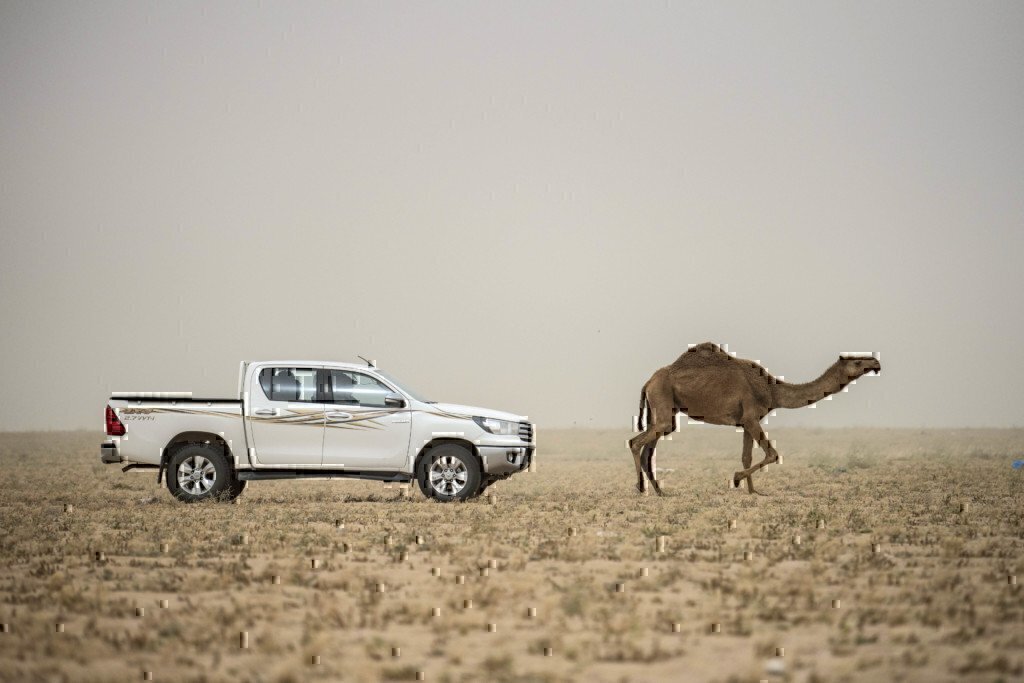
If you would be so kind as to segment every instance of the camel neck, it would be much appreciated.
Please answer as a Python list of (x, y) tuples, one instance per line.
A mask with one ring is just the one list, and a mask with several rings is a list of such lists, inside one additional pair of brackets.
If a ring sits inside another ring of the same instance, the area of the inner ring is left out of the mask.
[(816, 379), (810, 382), (799, 384), (792, 384), (780, 381), (773, 385), (772, 389), (775, 407), (784, 408), (801, 408), (814, 403), (842, 389), (846, 383), (840, 362), (838, 361)]

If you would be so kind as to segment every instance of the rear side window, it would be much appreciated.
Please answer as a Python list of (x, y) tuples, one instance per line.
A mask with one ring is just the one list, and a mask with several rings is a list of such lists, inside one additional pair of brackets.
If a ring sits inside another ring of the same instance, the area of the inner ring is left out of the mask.
[(281, 368), (264, 368), (259, 375), (260, 385), (267, 398), (274, 401), (299, 402), (317, 402), (317, 371), (313, 368), (303, 368), (283, 367)]
[(330, 403), (377, 407), (385, 407), (385, 396), (393, 391), (391, 389), (371, 376), (359, 372), (340, 370), (330, 370), (328, 377), (327, 395)]

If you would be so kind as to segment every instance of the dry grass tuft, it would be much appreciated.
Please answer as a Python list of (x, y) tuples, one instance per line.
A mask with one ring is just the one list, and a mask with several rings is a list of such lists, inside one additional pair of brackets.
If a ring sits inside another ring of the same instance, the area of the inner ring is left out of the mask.
[[(1024, 472), (1011, 469), (1023, 433), (1012, 430), (774, 430), (784, 462), (756, 476), (767, 498), (749, 496), (723, 484), (739, 466), (740, 437), (729, 430), (688, 426), (658, 447), (665, 498), (636, 496), (624, 432), (588, 430), (541, 431), (539, 470), (495, 485), (496, 500), (444, 505), (361, 481), (256, 482), (236, 504), (178, 504), (145, 473), (125, 473), (99, 463), (95, 433), (0, 434), (0, 680), (132, 680), (151, 670), (155, 680), (402, 680), (464, 681), (679, 680), (682, 671), (691, 680), (1012, 680), (1024, 676), (1024, 597), (1021, 531), (1024, 521)], [(248, 648), (239, 648), (239, 633), (249, 633)]]

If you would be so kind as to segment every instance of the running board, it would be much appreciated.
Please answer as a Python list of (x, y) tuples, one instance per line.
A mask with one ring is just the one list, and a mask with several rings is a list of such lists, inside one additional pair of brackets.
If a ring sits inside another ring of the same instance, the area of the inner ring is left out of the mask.
[(133, 469), (157, 469), (159, 465), (151, 464), (133, 463), (122, 467), (122, 472), (127, 472)]
[(412, 481), (411, 475), (400, 472), (383, 472), (328, 470), (240, 470), (236, 472), (237, 479), (246, 481), (259, 480), (290, 479), (313, 479), (336, 478), (361, 479), (388, 482), (408, 483)]

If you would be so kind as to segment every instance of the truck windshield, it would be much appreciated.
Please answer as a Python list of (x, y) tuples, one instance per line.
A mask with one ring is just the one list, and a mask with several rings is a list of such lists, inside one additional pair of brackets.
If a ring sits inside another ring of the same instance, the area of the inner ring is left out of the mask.
[(431, 401), (424, 398), (422, 394), (410, 388), (406, 383), (398, 381), (390, 375), (376, 368), (376, 373), (387, 380), (401, 388), (404, 392), (416, 400), (425, 403), (435, 403), (435, 401)]

